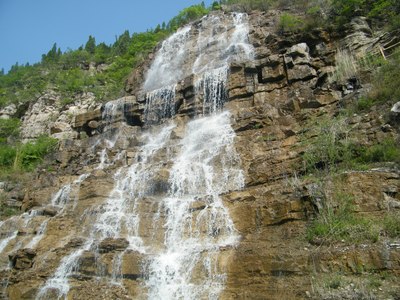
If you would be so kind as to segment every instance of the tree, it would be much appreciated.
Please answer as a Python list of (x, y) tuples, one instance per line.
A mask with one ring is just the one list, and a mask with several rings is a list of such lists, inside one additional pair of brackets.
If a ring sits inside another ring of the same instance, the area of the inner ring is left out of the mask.
[(221, 6), (219, 2), (218, 1), (214, 1), (212, 4), (211, 9), (214, 10), (220, 10), (221, 8)]
[(112, 47), (114, 55), (122, 55), (126, 53), (127, 51), (131, 40), (129, 31), (127, 30), (121, 35), (120, 35)]
[(89, 38), (86, 44), (85, 45), (85, 49), (88, 53), (93, 54), (95, 53), (96, 47), (96, 43), (95, 38), (90, 35), (89, 34)]
[(42, 61), (45, 63), (53, 63), (58, 61), (61, 55), (62, 54), (60, 49), (58, 48), (56, 43), (54, 43), (51, 49), (47, 54), (43, 54), (42, 57)]

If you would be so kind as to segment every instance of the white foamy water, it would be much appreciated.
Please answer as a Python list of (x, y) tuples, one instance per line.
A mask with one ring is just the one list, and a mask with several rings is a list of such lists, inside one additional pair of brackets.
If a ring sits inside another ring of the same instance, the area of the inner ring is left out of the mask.
[(167, 216), (163, 226), (166, 230), (164, 244), (164, 248), (151, 259), (148, 266), (149, 278), (146, 284), (149, 289), (149, 299), (198, 299), (202, 298), (217, 299), (219, 294), (223, 287), (225, 276), (222, 270), (218, 268), (218, 253), (221, 247), (233, 246), (237, 243), (238, 237), (228, 213), (219, 196), (222, 193), (243, 187), (243, 177), (240, 169), (238, 156), (234, 149), (233, 144), (235, 135), (230, 125), (230, 116), (229, 112), (224, 112), (192, 121), (187, 126), (187, 132), (181, 143), (181, 149), (171, 170), (170, 181), (171, 189), (160, 205), (161, 214)]
[(35, 236), (33, 238), (26, 246), (26, 248), (30, 248), (32, 249), (36, 247), (36, 246), (40, 241), (42, 239), (47, 228), (47, 225), (49, 220), (47, 218), (46, 220), (42, 222), (37, 231)]
[(69, 280), (69, 276), (70, 276), (79, 269), (79, 259), (83, 252), (89, 249), (91, 245), (91, 241), (89, 241), (81, 248), (75, 251), (64, 257), (61, 261), (59, 266), (56, 270), (54, 275), (50, 279), (46, 281), (45, 285), (41, 287), (36, 297), (37, 300), (53, 299), (54, 298), (59, 299), (66, 298), (68, 293), (70, 289)]
[[(114, 185), (105, 202), (86, 210), (80, 220), (88, 220), (89, 226), (80, 232), (86, 243), (62, 258), (56, 272), (43, 284), (36, 299), (67, 298), (71, 288), (70, 278), (79, 272), (80, 257), (86, 251), (92, 252), (96, 260), (97, 276), (104, 276), (107, 284), (124, 287), (123, 269), (125, 253), (137, 251), (144, 260), (143, 270), (144, 274), (142, 290), (149, 299), (218, 299), (226, 281), (226, 252), (237, 245), (239, 237), (220, 195), (229, 191), (241, 189), (244, 184), (239, 158), (234, 148), (235, 134), (230, 124), (230, 113), (222, 110), (227, 97), (226, 86), (230, 63), (247, 61), (253, 59), (253, 50), (248, 41), (247, 15), (243, 14), (205, 16), (200, 22), (185, 27), (163, 42), (147, 74), (143, 89), (147, 92), (144, 119), (149, 129), (138, 138), (140, 145), (135, 148), (135, 157), (130, 156), (129, 166), (125, 165), (113, 174)], [(176, 126), (172, 121), (158, 127), (150, 126), (175, 116), (176, 92), (179, 81), (194, 73), (195, 97), (203, 102), (203, 117), (191, 121), (173, 135)], [(117, 158), (110, 159), (107, 154), (115, 151), (108, 151), (115, 147), (120, 132), (114, 125), (116, 121), (124, 119), (124, 100), (107, 103), (103, 108), (104, 134), (92, 148), (102, 145), (97, 169), (111, 170)], [(77, 206), (79, 186), (88, 176), (83, 176), (61, 189), (52, 199), (52, 205), (64, 208), (74, 199), (73, 208)], [(128, 249), (107, 253), (112, 265), (106, 265), (99, 250), (102, 241), (107, 238), (128, 240)], [(31, 243), (36, 244), (46, 230), (46, 224), (42, 223)], [(181, 129), (185, 131), (182, 140), (181, 136)], [(114, 157), (123, 156), (121, 152)]]

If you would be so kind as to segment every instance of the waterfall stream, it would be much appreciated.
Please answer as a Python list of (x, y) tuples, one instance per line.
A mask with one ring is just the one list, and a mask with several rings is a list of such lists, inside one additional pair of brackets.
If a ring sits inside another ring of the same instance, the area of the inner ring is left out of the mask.
[[(96, 172), (108, 172), (114, 185), (103, 201), (85, 209), (82, 214), (74, 217), (83, 224), (78, 234), (81, 242), (58, 258), (58, 266), (41, 286), (36, 295), (36, 299), (66, 299), (74, 287), (71, 283), (81, 270), (83, 257), (93, 257), (95, 278), (109, 286), (117, 286), (124, 289), (124, 265), (129, 264), (127, 256), (133, 253), (141, 257), (139, 283), (140, 299), (218, 299), (223, 290), (226, 279), (226, 254), (238, 244), (240, 238), (221, 198), (222, 194), (244, 187), (244, 180), (240, 165), (240, 159), (234, 147), (235, 133), (231, 126), (231, 114), (223, 108), (228, 98), (227, 83), (230, 63), (251, 60), (253, 56), (252, 48), (248, 41), (247, 15), (234, 13), (229, 15), (210, 15), (195, 23), (186, 26), (164, 41), (147, 73), (143, 88), (146, 94), (144, 114), (145, 127), (137, 137), (140, 142), (135, 147), (129, 162), (124, 159), (125, 151), (117, 149), (117, 141), (122, 138), (114, 122), (123, 121), (124, 101), (111, 101), (104, 106), (102, 118), (105, 123), (104, 132), (91, 149), (98, 155), (98, 165), (60, 188), (49, 201), (57, 210), (56, 218), (62, 218), (66, 214), (79, 211), (79, 192), (81, 184)], [(176, 119), (176, 90), (179, 82), (194, 73), (193, 81), (195, 98), (201, 99), (202, 109), (192, 120), (179, 123)], [(18, 234), (19, 218), (0, 223), (0, 229), (7, 227), (7, 231), (0, 243), (0, 254)], [(52, 219), (42, 217), (33, 237), (24, 246), (31, 248), (37, 247), (51, 225)], [(124, 246), (105, 257), (102, 252), (103, 242), (110, 241), (121, 241)], [(37, 217), (29, 216), (28, 221)]]

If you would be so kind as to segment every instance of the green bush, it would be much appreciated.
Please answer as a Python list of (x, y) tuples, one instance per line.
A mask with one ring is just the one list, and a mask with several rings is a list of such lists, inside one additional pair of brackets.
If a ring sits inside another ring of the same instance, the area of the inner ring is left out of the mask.
[(194, 5), (184, 9), (180, 11), (178, 15), (171, 19), (167, 26), (168, 30), (173, 31), (177, 30), (180, 27), (189, 23), (190, 22), (200, 18), (208, 13), (209, 11), (204, 5), (200, 4), (201, 5)]
[(54, 149), (58, 142), (57, 140), (46, 136), (41, 136), (34, 142), (30, 142), (26, 144), (20, 144), (15, 146), (7, 145), (0, 145), (0, 166), (3, 168), (11, 168), (15, 170), (20, 170), (31, 171), (42, 161), (44, 156)]
[(388, 102), (393, 103), (399, 101), (400, 97), (400, 71), (398, 67), (400, 63), (400, 49), (394, 53), (386, 63), (382, 65), (375, 74), (373, 80), (373, 89), (369, 96), (369, 97), (373, 98), (375, 102), (380, 103)]
[(37, 165), (39, 163), (42, 161), (44, 156), (52, 150), (54, 149), (58, 142), (56, 139), (45, 136), (41, 136), (33, 143), (28, 143), (23, 145), (18, 149), (17, 154), (17, 160), (19, 164), (22, 169), (30, 171), (34, 169)]
[(399, 238), (400, 236), (400, 213), (391, 213), (387, 215), (386, 215), (383, 222), (383, 229), (384, 231), (389, 237), (394, 238)]
[(5, 143), (6, 143), (8, 138), (10, 137), (14, 137), (14, 138), (18, 137), (19, 134), (20, 120), (16, 118), (11, 118), (9, 119), (0, 119), (0, 144)]
[(387, 162), (400, 162), (400, 145), (392, 138), (388, 138), (380, 143), (373, 145), (369, 147), (359, 147), (359, 156), (356, 160), (362, 163)]
[(303, 27), (304, 25), (304, 21), (298, 17), (294, 15), (287, 13), (285, 13), (280, 16), (279, 25), (279, 30), (284, 33), (289, 32), (291, 33), (300, 31)]
[(320, 170), (335, 170), (341, 162), (350, 160), (352, 156), (352, 150), (350, 140), (348, 139), (349, 127), (345, 119), (340, 117), (341, 118), (327, 119), (320, 119), (311, 125), (316, 129), (313, 132), (314, 137), (311, 141), (311, 146), (309, 140), (304, 141), (308, 146), (308, 150), (302, 155), (304, 170), (307, 172), (311, 172), (317, 169)]
[(2, 168), (6, 167), (10, 167), (14, 165), (17, 150), (16, 149), (16, 148), (9, 145), (0, 145), (0, 165)]
[(224, 0), (226, 1), (221, 1), (221, 5), (222, 4), (229, 6), (233, 8), (233, 10), (238, 10), (242, 11), (249, 12), (253, 10), (259, 10), (266, 11), (278, 1), (274, 0)]

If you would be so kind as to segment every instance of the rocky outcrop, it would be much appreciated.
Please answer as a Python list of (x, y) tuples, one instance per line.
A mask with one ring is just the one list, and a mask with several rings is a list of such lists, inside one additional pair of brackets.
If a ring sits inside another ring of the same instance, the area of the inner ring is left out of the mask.
[(11, 263), (12, 268), (16, 269), (17, 270), (23, 270), (27, 269), (32, 268), (34, 262), (33, 260), (36, 255), (36, 251), (32, 249), (21, 249), (14, 253), (9, 255), (10, 265)]
[(61, 95), (53, 91), (47, 91), (44, 95), (40, 96), (34, 103), (33, 101), (22, 118), (22, 124), (21, 137), (23, 141), (30, 141), (42, 135), (49, 135), (58, 139), (74, 139), (78, 138), (78, 134), (73, 128), (73, 121), (75, 116), (86, 112), (95, 110), (95, 108), (100, 106), (95, 100), (94, 94), (88, 93), (84, 93), (76, 96), (75, 101), (71, 104), (64, 104)]
[[(335, 67), (335, 50), (338, 42), (355, 51), (363, 51), (376, 44), (363, 19), (355, 20), (350, 27), (353, 33), (340, 40), (334, 40), (326, 32), (315, 30), (312, 35), (296, 35), (289, 39), (280, 36), (276, 29), (280, 12), (272, 11), (267, 13), (253, 12), (249, 18), (251, 28), (249, 38), (254, 47), (255, 60), (230, 64), (225, 89), (227, 93), (224, 108), (230, 111), (231, 125), (236, 134), (235, 147), (239, 157), (244, 179), (244, 188), (224, 193), (221, 197), (240, 239), (236, 247), (229, 245), (219, 248), (215, 266), (226, 274), (225, 287), (219, 299), (310, 299), (313, 287), (310, 278), (338, 272), (347, 276), (363, 276), (363, 272), (375, 273), (384, 272), (398, 278), (400, 251), (398, 240), (382, 236), (378, 242), (350, 243), (340, 241), (333, 245), (316, 238), (310, 242), (305, 238), (307, 227), (324, 205), (323, 200), (332, 196), (334, 177), (319, 185), (310, 178), (299, 179), (304, 171), (302, 157), (316, 138), (312, 125), (337, 115), (339, 108), (356, 98), (357, 92), (346, 95), (341, 86), (327, 80)], [(105, 222), (93, 228), (95, 217), (108, 209), (113, 213), (103, 218), (121, 217), (113, 220), (116, 227), (125, 222), (140, 233), (144, 245), (151, 243), (162, 249), (166, 230), (154, 231), (166, 218), (167, 210), (159, 214), (160, 197), (171, 189), (170, 172), (172, 163), (166, 158), (179, 152), (187, 121), (203, 113), (204, 94), (196, 95), (196, 79), (193, 74), (180, 79), (174, 89), (173, 114), (165, 114), (165, 97), (153, 103), (155, 109), (150, 116), (145, 108), (150, 96), (139, 88), (155, 54), (151, 54), (148, 60), (130, 76), (126, 89), (131, 95), (98, 106), (91, 95), (82, 96), (81, 102), (60, 111), (59, 96), (53, 93), (43, 96), (29, 110), (24, 120), (24, 138), (29, 139), (48, 131), (55, 137), (68, 136), (61, 144), (54, 171), (40, 171), (20, 198), (24, 218), (17, 222), (28, 224), (31, 230), (13, 230), (11, 224), (4, 238), (14, 237), (4, 249), (10, 251), (20, 243), (24, 248), (8, 255), (12, 268), (0, 275), (3, 282), (8, 282), (7, 292), (10, 299), (32, 299), (64, 262), (63, 258), (73, 258), (78, 253), (77, 265), (68, 265), (69, 297), (73, 299), (143, 299), (149, 287), (145, 283), (150, 257), (132, 246), (136, 242), (122, 238), (113, 238)], [(369, 216), (378, 223), (388, 210), (397, 212), (400, 208), (400, 172), (394, 165), (383, 168), (337, 173), (341, 183), (334, 192), (348, 192), (354, 199), (354, 213)], [(171, 118), (175, 127), (170, 130), (171, 143), (152, 156), (156, 163), (150, 169), (134, 169), (127, 177), (150, 174), (146, 181), (152, 188), (142, 192), (137, 209), (142, 217), (138, 225), (135, 214), (121, 215), (120, 206), (111, 206), (123, 197), (115, 186), (118, 166), (140, 165), (154, 149), (152, 144), (146, 149), (140, 147), (156, 136), (155, 132), (168, 124)], [(398, 130), (382, 116), (387, 112), (376, 111), (348, 117), (348, 136), (356, 136), (364, 146), (390, 137), (398, 138)], [(186, 209), (193, 213), (193, 222), (210, 209), (208, 197), (199, 197)], [(215, 272), (202, 265), (195, 270), (195, 281), (205, 272)], [(100, 242), (90, 244), (89, 233), (105, 236)], [(35, 239), (34, 251), (28, 247), (28, 241)], [(46, 229), (38, 228), (46, 220)], [(216, 161), (216, 170), (223, 163)], [(206, 227), (195, 234), (204, 234)], [(400, 287), (393, 285), (393, 289), (398, 292)], [(45, 118), (55, 120), (45, 123)], [(399, 113), (394, 107), (393, 114)]]

